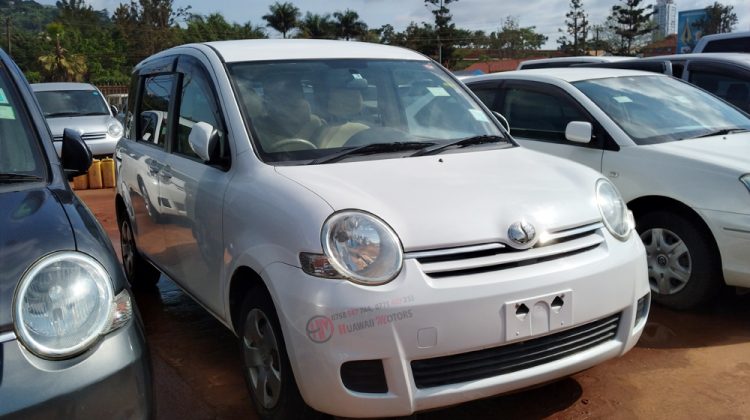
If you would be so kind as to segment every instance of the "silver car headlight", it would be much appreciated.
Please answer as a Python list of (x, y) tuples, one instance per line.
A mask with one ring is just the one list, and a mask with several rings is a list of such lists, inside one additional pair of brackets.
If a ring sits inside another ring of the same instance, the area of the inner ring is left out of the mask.
[(598, 179), (596, 186), (596, 201), (605, 225), (612, 235), (621, 240), (627, 239), (634, 226), (632, 216), (619, 192), (612, 183), (605, 179)]
[(743, 183), (750, 193), (750, 174), (746, 174), (740, 177), (740, 181)]
[(373, 215), (359, 211), (344, 211), (332, 215), (324, 224), (321, 234), (322, 243), (324, 252), (332, 267), (342, 276), (356, 283), (368, 285), (377, 285), (389, 282), (400, 273), (403, 262), (403, 253), (399, 238), (387, 224)]
[(14, 322), (17, 335), (22, 344), (33, 353), (43, 358), (60, 359), (78, 354), (89, 348), (103, 335), (125, 324), (132, 316), (132, 308), (129, 294), (126, 289), (115, 297), (111, 280), (103, 266), (91, 257), (79, 252), (65, 251), (48, 255), (33, 264), (20, 281), (14, 299)]
[(119, 138), (122, 136), (123, 132), (123, 128), (120, 122), (116, 120), (112, 120), (108, 125), (108, 127), (107, 131), (110, 137)]

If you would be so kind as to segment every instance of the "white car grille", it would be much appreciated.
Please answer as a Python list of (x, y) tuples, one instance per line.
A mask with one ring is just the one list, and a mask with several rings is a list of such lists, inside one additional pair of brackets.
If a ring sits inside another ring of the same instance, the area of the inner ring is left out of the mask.
[[(93, 133), (85, 133), (81, 136), (84, 141), (88, 141), (101, 140), (106, 138), (107, 134), (106, 132), (95, 132)], [(62, 141), (63, 137), (62, 135), (52, 137), (54, 141)]]
[(603, 225), (600, 221), (562, 230), (547, 233), (534, 247), (524, 250), (519, 250), (502, 243), (494, 243), (446, 249), (405, 253), (405, 258), (415, 258), (419, 263), (424, 273), (431, 277), (445, 277), (500, 270), (540, 263), (579, 254), (593, 249), (601, 245), (605, 241), (602, 233)]

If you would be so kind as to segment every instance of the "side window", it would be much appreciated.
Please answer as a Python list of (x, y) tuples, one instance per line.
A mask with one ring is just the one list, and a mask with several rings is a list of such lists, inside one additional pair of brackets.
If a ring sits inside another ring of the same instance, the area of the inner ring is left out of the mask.
[(494, 87), (488, 86), (482, 86), (480, 87), (472, 88), (472, 90), (487, 107), (494, 111), (499, 111), (495, 109), (495, 103), (497, 96), (498, 89)]
[(505, 90), (505, 98), (501, 113), (508, 119), (513, 135), (534, 140), (540, 140), (558, 142), (566, 142), (565, 131), (568, 123), (572, 121), (591, 121), (591, 119), (576, 107), (571, 100), (559, 94), (549, 93), (523, 87), (510, 87)]
[(750, 80), (745, 80), (728, 75), (705, 71), (691, 71), (689, 76), (690, 82), (722, 98), (746, 112), (750, 112)]
[(193, 158), (199, 159), (198, 155), (194, 152), (189, 143), (189, 136), (194, 124), (198, 122), (203, 122), (211, 125), (216, 129), (219, 137), (219, 150), (215, 153), (222, 158), (229, 158), (229, 150), (227, 146), (226, 135), (219, 111), (218, 105), (209, 80), (204, 73), (194, 66), (190, 66), (193, 71), (188, 71), (183, 75), (179, 107), (179, 120), (172, 150), (174, 153)]
[(137, 108), (140, 113), (139, 118), (137, 140), (154, 144), (163, 148), (165, 145), (169, 123), (168, 117), (171, 95), (176, 78), (176, 74), (163, 74), (161, 75), (149, 76), (144, 79), (144, 84), (139, 106)]

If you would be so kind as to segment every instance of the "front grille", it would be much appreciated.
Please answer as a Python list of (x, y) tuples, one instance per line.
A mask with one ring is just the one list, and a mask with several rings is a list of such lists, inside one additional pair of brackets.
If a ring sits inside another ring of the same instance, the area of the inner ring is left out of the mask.
[(605, 241), (601, 231), (604, 225), (600, 222), (596, 222), (545, 234), (533, 248), (525, 250), (518, 250), (500, 243), (478, 245), (458, 248), (407, 253), (404, 257), (416, 259), (420, 264), (422, 271), (429, 276), (436, 278), (470, 274), (507, 269), (544, 262), (567, 257), (586, 252), (599, 246)]
[(465, 353), (423, 360), (415, 360), (411, 362), (412, 371), (417, 388), (427, 388), (464, 382), (492, 377), (510, 373), (541, 365), (570, 356), (614, 339), (619, 324), (620, 314), (618, 314), (574, 328), (542, 337), (508, 345)]
[(84, 141), (88, 141), (105, 139), (106, 137), (106, 133), (104, 132), (100, 132), (96, 133), (86, 133), (82, 134), (82, 138)]

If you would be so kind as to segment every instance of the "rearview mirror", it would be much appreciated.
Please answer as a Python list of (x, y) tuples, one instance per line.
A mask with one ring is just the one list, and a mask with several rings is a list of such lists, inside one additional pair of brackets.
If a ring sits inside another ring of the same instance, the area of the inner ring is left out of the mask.
[(65, 173), (69, 180), (76, 176), (84, 174), (87, 172), (92, 163), (92, 153), (87, 145), (82, 138), (80, 132), (65, 127), (63, 137), (61, 155), (61, 162)]
[(217, 132), (213, 126), (204, 122), (198, 122), (193, 125), (188, 138), (189, 144), (192, 149), (203, 161), (207, 162), (211, 160), (211, 152), (214, 148), (218, 140)]
[(565, 136), (567, 140), (572, 142), (579, 143), (589, 143), (592, 138), (592, 124), (588, 122), (578, 121), (572, 121), (567, 124), (565, 132)]

